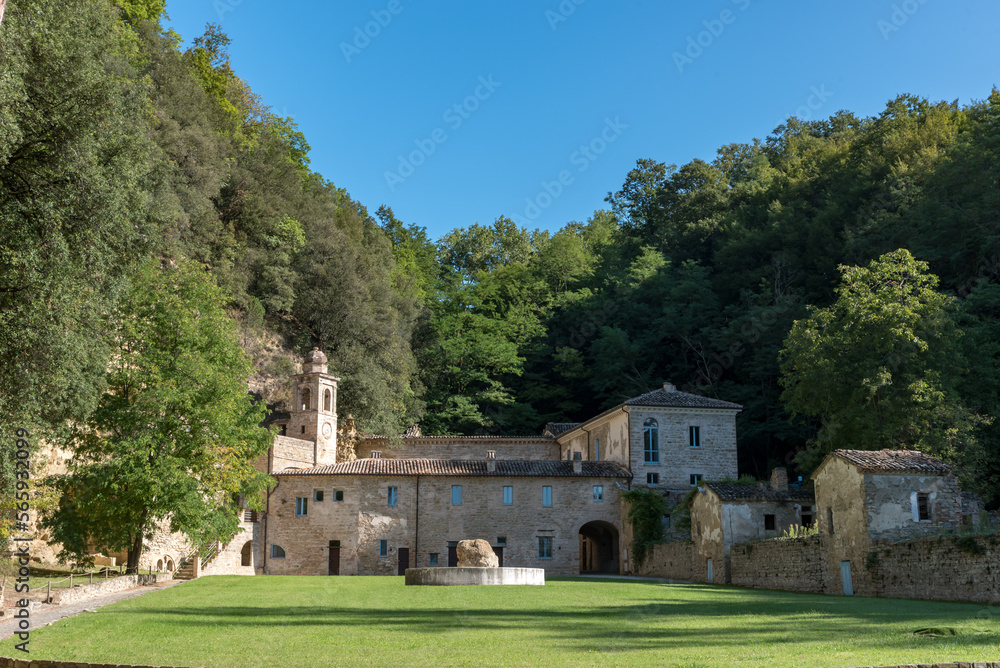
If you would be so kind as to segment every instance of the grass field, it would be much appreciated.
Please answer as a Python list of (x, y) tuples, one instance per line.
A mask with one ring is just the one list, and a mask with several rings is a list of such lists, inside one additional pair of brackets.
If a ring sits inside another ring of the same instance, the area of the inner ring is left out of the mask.
[[(402, 577), (207, 577), (84, 614), (31, 633), (31, 658), (162, 665), (224, 667), (377, 665), (382, 666), (604, 665), (822, 667), (1000, 659), (1000, 610), (965, 604), (820, 596), (708, 586), (620, 580), (550, 579), (545, 587), (404, 587)], [(956, 635), (925, 637), (912, 632), (929, 627), (955, 631)], [(15, 655), (10, 638), (0, 644), (2, 655)]]

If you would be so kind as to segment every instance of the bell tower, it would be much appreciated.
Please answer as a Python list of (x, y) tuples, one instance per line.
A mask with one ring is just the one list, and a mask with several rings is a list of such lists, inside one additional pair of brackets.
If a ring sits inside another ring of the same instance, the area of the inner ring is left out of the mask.
[(315, 348), (306, 355), (301, 373), (294, 375), (294, 387), (293, 404), (286, 432), (288, 437), (314, 442), (313, 458), (314, 465), (318, 466), (336, 463), (337, 440), (337, 384), (340, 379), (328, 373), (328, 358), (319, 348)]

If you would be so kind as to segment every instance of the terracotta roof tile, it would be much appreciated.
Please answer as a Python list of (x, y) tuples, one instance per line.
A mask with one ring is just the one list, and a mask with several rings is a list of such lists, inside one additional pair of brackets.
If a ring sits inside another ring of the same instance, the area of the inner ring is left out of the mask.
[(496, 460), (496, 471), (487, 472), (487, 462), (483, 460), (403, 459), (372, 458), (305, 469), (279, 471), (274, 475), (339, 475), (402, 476), (426, 475), (431, 476), (461, 476), (468, 477), (479, 476), (502, 477), (573, 477), (628, 478), (632, 476), (620, 465), (609, 462), (582, 462), (582, 473), (573, 473), (573, 463), (569, 461)]
[(712, 490), (724, 501), (748, 500), (767, 501), (791, 501), (795, 500), (810, 501), (814, 500), (814, 491), (798, 487), (790, 487), (786, 492), (776, 491), (768, 485), (748, 485), (739, 483), (717, 482), (707, 482), (702, 484)]
[(728, 409), (741, 410), (742, 406), (738, 404), (670, 389), (662, 388), (628, 400), (623, 404), (629, 406), (653, 406), (693, 408)]
[(883, 450), (875, 451), (853, 450), (834, 450), (832, 455), (856, 466), (863, 473), (890, 473), (895, 472), (932, 474), (937, 475), (945, 475), (951, 472), (950, 467), (942, 461), (918, 451), (904, 450)]
[(554, 436), (558, 436), (579, 426), (582, 423), (564, 423), (548, 422), (545, 427), (544, 433), (548, 433)]

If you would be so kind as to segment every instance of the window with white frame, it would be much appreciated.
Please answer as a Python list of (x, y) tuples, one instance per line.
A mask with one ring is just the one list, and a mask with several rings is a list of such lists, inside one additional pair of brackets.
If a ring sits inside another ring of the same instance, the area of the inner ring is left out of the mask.
[(643, 430), (644, 452), (644, 462), (648, 464), (659, 464), (659, 458), (658, 422), (652, 418), (647, 418), (644, 423)]
[(689, 426), (689, 446), (692, 448), (701, 448), (700, 437), (700, 426)]
[(388, 556), (388, 541), (383, 539), (379, 541), (379, 556), (384, 557)]
[(297, 517), (306, 516), (307, 514), (308, 497), (296, 497), (296, 505), (295, 514)]
[(503, 486), (502, 493), (502, 501), (503, 505), (513, 505), (513, 486)]
[(538, 539), (538, 557), (542, 559), (552, 559), (552, 537), (548, 536), (540, 536)]
[(599, 485), (593, 487), (593, 501), (603, 501), (603, 486)]
[(552, 486), (542, 486), (542, 503), (543, 507), (552, 507)]
[(394, 486), (389, 486), (387, 493), (387, 506), (398, 506), (398, 488)]

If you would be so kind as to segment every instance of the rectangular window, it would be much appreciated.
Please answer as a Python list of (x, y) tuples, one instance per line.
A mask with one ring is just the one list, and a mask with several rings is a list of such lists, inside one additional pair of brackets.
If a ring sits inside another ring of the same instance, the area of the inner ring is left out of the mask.
[(552, 486), (542, 486), (542, 503), (543, 507), (552, 507)]
[(334, 493), (334, 497), (333, 497), (335, 502), (343, 502), (344, 498), (344, 492), (341, 490), (335, 490)]
[(542, 559), (552, 559), (552, 537), (538, 537), (538, 557)]
[(452, 485), (452, 505), (462, 505), (462, 485)]
[(603, 486), (593, 486), (593, 501), (603, 501)]
[(297, 517), (306, 516), (307, 514), (307, 509), (308, 497), (296, 497), (296, 507), (295, 514)]
[(430, 553), (429, 556), (429, 564), (432, 565), (437, 565), (438, 563), (439, 554), (437, 553)]
[(811, 527), (813, 524), (813, 515), (811, 506), (803, 506), (801, 510), (801, 526), (806, 527)]
[(313, 498), (314, 502), (324, 502), (324, 490), (314, 490)]
[(697, 486), (703, 479), (703, 474), (690, 474), (690, 486)]
[(655, 472), (650, 472), (652, 473), (647, 473), (647, 484), (652, 485), (659, 485), (659, 473)]
[(502, 501), (503, 505), (513, 505), (513, 486), (503, 486), (502, 497)]
[(398, 488), (393, 486), (389, 486), (387, 494), (388, 506), (398, 506)]
[(388, 556), (388, 540), (379, 540), (379, 556), (384, 557)]
[(918, 516), (920, 521), (927, 521), (931, 520), (929, 502), (929, 495), (925, 493), (918, 493), (917, 498)]
[(700, 448), (700, 426), (689, 426), (689, 444), (691, 448)]
[(505, 546), (507, 542), (507, 537), (505, 536), (498, 536), (496, 541), (498, 546)]
[(671, 524), (671, 517), (669, 514), (665, 514), (661, 521), (664, 532), (669, 531)]
[(773, 514), (764, 514), (764, 527), (766, 531), (774, 531), (776, 528), (776, 516)]
[(594, 454), (594, 461), (600, 461), (600, 439), (595, 437)]

